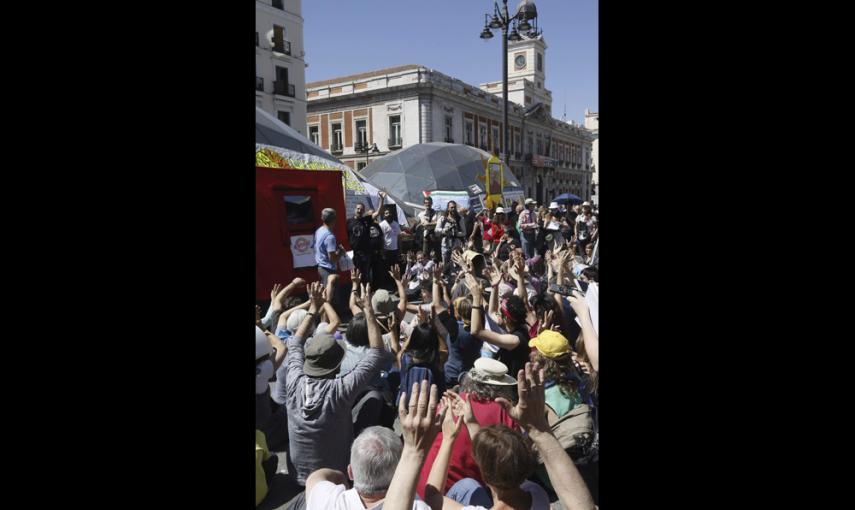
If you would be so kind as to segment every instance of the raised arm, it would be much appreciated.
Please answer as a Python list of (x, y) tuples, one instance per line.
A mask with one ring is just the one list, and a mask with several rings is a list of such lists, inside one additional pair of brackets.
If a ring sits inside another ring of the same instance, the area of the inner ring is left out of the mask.
[(372, 213), (372, 218), (377, 219), (382, 213), (385, 202), (386, 192), (380, 190), (379, 195), (379, 204), (377, 208), (373, 214)]
[(362, 309), (357, 304), (357, 299), (360, 294), (361, 272), (357, 269), (351, 270), (352, 289), (349, 300), (349, 308), (352, 314), (355, 315), (362, 312)]
[(444, 309), (446, 305), (442, 302), (441, 291), (441, 280), (443, 273), (443, 264), (436, 264), (433, 275), (432, 300), (432, 304), (438, 307), (442, 306)]
[(579, 318), (582, 331), (583, 339), (586, 353), (594, 370), (598, 372), (599, 361), (598, 344), (598, 336), (593, 326), (588, 307), (584, 297), (578, 291), (574, 290), (572, 295), (567, 298)]
[(330, 334), (334, 334), (340, 325), (341, 321), (339, 316), (332, 305), (328, 301), (323, 304), (323, 308), (322, 308), (325, 313), (329, 326), (329, 330)]
[[(334, 288), (339, 278), (339, 274), (333, 274), (328, 277), (326, 286), (324, 292), (325, 305), (327, 305), (332, 302)], [(321, 320), (331, 323), (334, 318), (329, 314), (329, 310), (333, 307), (332, 306), (324, 306), (321, 310)]]
[(545, 465), (550, 480), (561, 483), (554, 483), (555, 490), (563, 507), (568, 510), (593, 510), (595, 506), (588, 488), (573, 462), (553, 434), (546, 418), (545, 407), (544, 377), (543, 370), (527, 362), (524, 370), (520, 370), (517, 375), (519, 402), (512, 408), (510, 402), (503, 398), (496, 399), (506, 410), (514, 420), (526, 429)]
[(400, 267), (398, 264), (392, 266), (389, 274), (395, 282), (399, 297), (399, 302), (395, 314), (398, 321), (403, 320), (407, 310), (407, 303), (406, 290), (401, 276)]
[(323, 304), (323, 296), (320, 282), (314, 282), (309, 285), (309, 296), (310, 296), (308, 312), (299, 326), (294, 336), (299, 340), (301, 344), (305, 343), (307, 334), (314, 319)]
[[(444, 496), (449, 464), (454, 443), (461, 429), (464, 421), (462, 416), (455, 417), (453, 412), (446, 412), (442, 424), (442, 440), (437, 454), (432, 465), (424, 491), (424, 500), (432, 509), (455, 510), (462, 508), (461, 504)], [(450, 398), (443, 398), (444, 408), (447, 409), (451, 407)]]
[(303, 303), (299, 305), (293, 307), (281, 314), (278, 320), (277, 329), (286, 329), (287, 325), (287, 321), (291, 314), (298, 310), (302, 309), (307, 310), (310, 306), (311, 302), (308, 300)]
[(272, 360), (274, 367), (274, 371), (279, 368), (284, 360), (287, 351), (284, 342), (277, 336), (271, 333), (267, 330), (263, 330), (275, 352), (274, 359)]
[(385, 346), (382, 337), (382, 332), (376, 319), (370, 298), (370, 284), (363, 285), (360, 299), (358, 305), (362, 306), (362, 310), (365, 316), (369, 340), (369, 347), (375, 349), (385, 350)]
[(399, 462), (383, 503), (384, 510), (411, 510), (415, 494), (417, 481), (429, 449), (430, 449), (445, 417), (446, 409), (436, 415), (438, 391), (435, 385), (431, 385), (429, 401), (427, 381), (422, 381), (420, 385), (415, 383), (409, 394), (409, 400), (406, 392), (399, 400), (399, 416), (403, 433), (404, 445)]

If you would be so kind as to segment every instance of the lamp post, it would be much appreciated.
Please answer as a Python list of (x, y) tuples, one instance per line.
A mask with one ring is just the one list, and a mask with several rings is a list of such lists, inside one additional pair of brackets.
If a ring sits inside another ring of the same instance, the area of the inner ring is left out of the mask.
[(359, 144), (354, 147), (355, 151), (361, 154), (365, 154), (366, 158), (366, 167), (369, 163), (369, 155), (377, 155), (382, 152), (378, 149), (376, 142), (370, 146)]
[[(502, 144), (503, 159), (505, 164), (510, 166), (510, 155), (508, 143), (509, 135), (508, 112), (508, 41), (519, 41), (523, 39), (519, 31), (527, 32), (528, 37), (537, 37), (540, 33), (536, 26), (537, 13), (535, 5), (526, 0), (520, 3), (514, 16), (510, 16), (507, 5), (507, 0), (503, 0), (503, 5), (500, 9), (497, 1), (494, 1), (494, 12), (492, 18), (488, 22), (489, 14), (485, 14), (485, 25), (479, 37), (486, 41), (493, 37), (492, 30), (501, 29), (502, 37), (502, 45), (503, 65), (502, 70), (503, 120), (504, 126)], [(529, 20), (534, 20), (535, 26), (529, 25)], [(512, 28), (509, 35), (508, 28)]]

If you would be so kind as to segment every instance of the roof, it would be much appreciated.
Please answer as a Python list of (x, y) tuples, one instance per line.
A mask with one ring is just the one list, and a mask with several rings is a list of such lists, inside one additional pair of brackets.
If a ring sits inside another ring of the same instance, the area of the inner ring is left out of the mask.
[(404, 65), (357, 74), (333, 78), (325, 80), (312, 82), (306, 84), (307, 89), (336, 83), (354, 81), (372, 77), (406, 71), (416, 69), (424, 66), (413, 64)]

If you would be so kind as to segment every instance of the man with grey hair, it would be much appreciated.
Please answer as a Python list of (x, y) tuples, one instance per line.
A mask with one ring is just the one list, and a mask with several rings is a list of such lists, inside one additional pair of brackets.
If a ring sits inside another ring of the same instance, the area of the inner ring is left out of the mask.
[(345, 253), (343, 247), (338, 245), (333, 230), (336, 219), (336, 211), (331, 208), (325, 208), (322, 212), (321, 217), (323, 224), (316, 230), (314, 238), (315, 258), (318, 268), (321, 285), (326, 286), (329, 276), (337, 273), (338, 262), (340, 257)]
[[(306, 510), (334, 509), (341, 510), (362, 510), (366, 508), (379, 507), (385, 498), (401, 456), (403, 447), (401, 440), (392, 430), (381, 426), (374, 426), (365, 429), (354, 441), (351, 448), (350, 463), (347, 469), (347, 476), (342, 472), (330, 469), (321, 469), (311, 473), (306, 482)], [(428, 505), (416, 497), (412, 506), (412, 510), (430, 510)], [(346, 485), (348, 479), (353, 480), (353, 488), (348, 490)]]

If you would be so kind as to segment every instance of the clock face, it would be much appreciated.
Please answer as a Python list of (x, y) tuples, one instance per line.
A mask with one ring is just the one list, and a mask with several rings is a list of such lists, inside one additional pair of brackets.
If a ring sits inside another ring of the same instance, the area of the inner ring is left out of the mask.
[(515, 59), (515, 66), (518, 68), (524, 68), (526, 64), (526, 59), (524, 55), (518, 55)]

